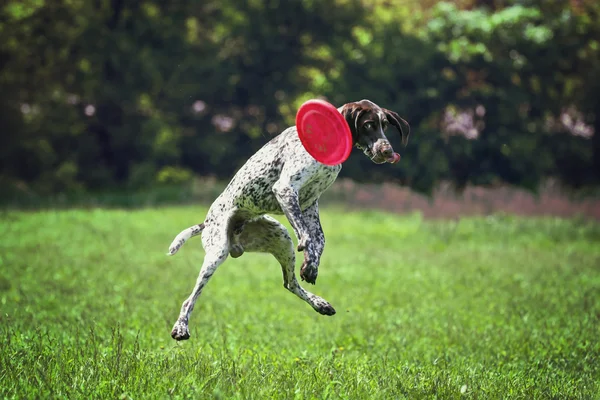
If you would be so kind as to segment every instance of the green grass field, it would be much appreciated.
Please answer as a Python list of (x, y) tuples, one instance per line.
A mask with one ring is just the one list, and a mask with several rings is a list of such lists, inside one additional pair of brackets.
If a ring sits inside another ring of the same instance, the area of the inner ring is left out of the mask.
[(171, 207), (130, 211), (100, 209), (32, 212), (5, 212), (0, 215), (0, 397), (24, 399), (45, 398), (224, 398), (339, 399), (442, 398), (587, 399), (600, 398), (600, 223), (582, 220), (524, 219), (502, 216), (441, 222), (424, 221), (418, 216), (393, 216), (375, 212), (350, 212), (328, 208), (321, 216), (328, 241), (316, 286), (306, 288), (326, 298), (338, 310), (334, 317), (323, 317), (283, 288), (280, 267), (270, 255), (248, 254), (223, 264), (205, 289), (190, 320), (191, 340), (177, 343), (168, 336), (182, 302), (192, 289), (203, 255), (199, 238), (192, 239), (175, 257), (164, 256), (172, 239), (182, 229), (203, 219), (205, 209), (198, 207)]

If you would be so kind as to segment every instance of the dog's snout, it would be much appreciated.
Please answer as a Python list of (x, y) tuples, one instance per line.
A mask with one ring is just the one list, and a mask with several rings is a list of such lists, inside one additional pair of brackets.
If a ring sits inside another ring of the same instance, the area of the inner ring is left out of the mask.
[(383, 156), (390, 156), (394, 153), (393, 148), (389, 145), (382, 147), (381, 152)]
[(392, 147), (390, 143), (386, 141), (383, 141), (379, 147), (379, 152), (382, 156), (387, 157), (393, 155), (394, 152)]

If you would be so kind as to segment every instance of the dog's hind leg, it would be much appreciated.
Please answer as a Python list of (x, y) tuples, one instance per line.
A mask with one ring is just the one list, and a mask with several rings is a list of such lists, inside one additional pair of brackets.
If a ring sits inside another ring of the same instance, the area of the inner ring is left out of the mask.
[(239, 237), (239, 242), (245, 252), (254, 252), (269, 253), (273, 255), (281, 265), (284, 283), (284, 287), (309, 304), (314, 309), (318, 312), (324, 315), (335, 315), (335, 309), (324, 299), (316, 295), (305, 290), (298, 282), (295, 275), (295, 251), (292, 239), (287, 229), (283, 225), (273, 218), (269, 216), (263, 216), (246, 222)]
[(216, 270), (227, 258), (229, 251), (228, 227), (233, 211), (229, 217), (217, 224), (213, 224), (207, 225), (202, 235), (202, 243), (205, 250), (205, 255), (201, 269), (192, 292), (182, 305), (179, 316), (172, 330), (171, 335), (175, 340), (185, 340), (190, 337), (188, 325), (189, 319), (195, 304), (203, 289)]

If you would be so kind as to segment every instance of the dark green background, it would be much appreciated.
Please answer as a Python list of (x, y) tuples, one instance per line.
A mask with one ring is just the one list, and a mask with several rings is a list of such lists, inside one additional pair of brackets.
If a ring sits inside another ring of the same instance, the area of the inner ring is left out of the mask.
[[(22, 192), (45, 194), (123, 189), (138, 190), (159, 184), (179, 184), (198, 174), (227, 180), (244, 161), (274, 135), (293, 123), (297, 107), (308, 98), (322, 96), (337, 106), (366, 97), (402, 115), (413, 125), (409, 147), (401, 149), (399, 135), (388, 135), (404, 157), (398, 166), (378, 167), (357, 152), (346, 164), (342, 175), (360, 181), (395, 181), (425, 192), (444, 179), (458, 185), (507, 183), (534, 189), (547, 177), (576, 188), (595, 187), (600, 181), (600, 133), (600, 118), (600, 7), (596, 1), (474, 1), (448, 2), (329, 0), (223, 0), (139, 1), (11, 0), (0, 5), (0, 178), (4, 193)], [(444, 128), (445, 115), (475, 114), (477, 139), (466, 138), (467, 126), (451, 132)]]

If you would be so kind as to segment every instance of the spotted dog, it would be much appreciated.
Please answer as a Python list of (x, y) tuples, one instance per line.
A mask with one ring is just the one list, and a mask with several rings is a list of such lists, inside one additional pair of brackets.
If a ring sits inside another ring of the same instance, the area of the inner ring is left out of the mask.
[[(325, 239), (319, 218), (318, 200), (321, 195), (335, 181), (342, 165), (328, 166), (320, 163), (307, 153), (300, 141), (295, 127), (290, 127), (269, 142), (250, 158), (235, 175), (224, 191), (212, 204), (203, 223), (185, 229), (173, 240), (167, 255), (174, 255), (188, 239), (201, 234), (205, 255), (195, 286), (189, 297), (183, 303), (178, 318), (170, 335), (177, 340), (187, 340), (190, 336), (188, 326), (189, 317), (200, 294), (211, 277), (229, 255), (235, 259), (247, 252), (271, 253), (282, 266), (284, 287), (309, 304), (320, 314), (333, 315), (336, 311), (326, 300), (304, 289), (297, 280), (295, 274), (295, 251), (292, 239), (287, 229), (275, 219), (266, 214), (285, 214), (298, 240), (297, 251), (303, 252), (304, 260), (300, 270), (301, 279), (312, 284), (316, 282), (320, 260), (325, 244)], [(390, 123), (401, 133), (403, 146), (407, 144), (410, 128), (407, 122), (396, 113), (380, 107), (367, 99), (346, 104), (338, 109), (351, 128), (354, 146), (360, 149), (376, 164), (394, 161), (394, 151), (384, 132)]]

